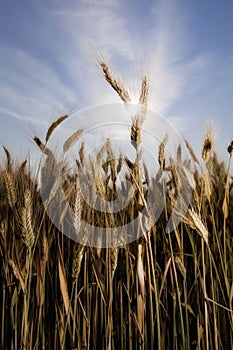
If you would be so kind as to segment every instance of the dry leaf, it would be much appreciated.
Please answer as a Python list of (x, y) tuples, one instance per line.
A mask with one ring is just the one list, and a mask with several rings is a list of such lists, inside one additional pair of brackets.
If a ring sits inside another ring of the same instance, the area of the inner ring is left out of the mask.
[(69, 297), (67, 285), (66, 279), (64, 266), (61, 259), (61, 256), (59, 255), (58, 263), (59, 277), (61, 291), (63, 299), (66, 312), (66, 314), (68, 314), (69, 306)]

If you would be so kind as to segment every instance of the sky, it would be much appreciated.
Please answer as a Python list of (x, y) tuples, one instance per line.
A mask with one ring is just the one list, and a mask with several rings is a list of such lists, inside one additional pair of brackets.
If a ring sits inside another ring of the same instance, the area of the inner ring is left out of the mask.
[[(161, 114), (170, 121), (191, 144), (199, 155), (207, 121), (214, 120), (216, 149), (221, 159), (226, 159), (227, 154), (226, 149), (233, 135), (233, 1), (199, 0), (150, 0), (146, 1), (132, 0), (9, 0), (0, 2), (0, 144), (6, 146), (15, 157), (23, 160), (29, 153), (32, 158), (39, 152), (31, 139), (36, 135), (44, 140), (47, 129), (50, 123), (61, 115), (92, 106), (106, 103), (119, 102), (119, 98), (104, 80), (97, 62), (101, 56), (105, 60), (137, 100), (142, 75), (149, 75), (151, 87), (149, 108)], [(0, 156), (5, 156), (1, 149)]]

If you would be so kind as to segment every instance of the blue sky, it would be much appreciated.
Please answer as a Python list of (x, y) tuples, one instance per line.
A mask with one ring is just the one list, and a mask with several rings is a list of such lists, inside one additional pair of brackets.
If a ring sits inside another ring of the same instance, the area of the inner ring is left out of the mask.
[(100, 103), (119, 102), (118, 98), (103, 79), (96, 63), (96, 55), (102, 55), (136, 98), (142, 74), (150, 75), (151, 86), (150, 108), (161, 113), (173, 123), (184, 137), (188, 139), (195, 149), (200, 152), (206, 120), (215, 120), (217, 150), (223, 159), (226, 155), (225, 150), (233, 134), (233, 2), (231, 1), (169, 0), (158, 1), (108, 0), (19, 0), (1, 1), (0, 8), (0, 142), (14, 154), (22, 159), (28, 154), (34, 154), (38, 151), (31, 140), (35, 134), (43, 139), (48, 126), (57, 116)]

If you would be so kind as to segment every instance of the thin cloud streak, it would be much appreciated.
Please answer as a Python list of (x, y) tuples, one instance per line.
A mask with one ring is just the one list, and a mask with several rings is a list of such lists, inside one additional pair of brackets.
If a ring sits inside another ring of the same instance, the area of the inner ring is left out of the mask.
[(29, 119), (33, 122), (39, 122), (41, 118), (50, 118), (54, 111), (64, 111), (65, 108), (70, 108), (75, 106), (78, 100), (77, 95), (72, 89), (62, 82), (62, 79), (53, 68), (51, 68), (47, 62), (39, 60), (25, 51), (16, 49), (12, 47), (8, 47), (1, 45), (1, 50), (4, 54), (0, 57), (0, 64), (5, 67), (0, 73), (0, 79), (1, 83), (0, 92), (0, 107), (4, 113), (8, 110), (14, 112), (15, 116), (24, 115), (30, 115)]
[(36, 119), (38, 120), (33, 119), (32, 117), (21, 115), (10, 110), (3, 108), (0, 107), (0, 113), (3, 113), (1, 114), (6, 115), (15, 119), (25, 122), (28, 122), (36, 125), (40, 124), (39, 125), (47, 126), (48, 123), (46, 121), (40, 120)]

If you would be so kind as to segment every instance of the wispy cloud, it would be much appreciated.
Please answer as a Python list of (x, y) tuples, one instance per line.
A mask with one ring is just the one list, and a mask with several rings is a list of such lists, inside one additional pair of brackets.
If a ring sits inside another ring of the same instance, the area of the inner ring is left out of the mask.
[(0, 79), (1, 83), (0, 90), (0, 104), (1, 112), (15, 117), (22, 120), (40, 123), (40, 120), (45, 120), (50, 118), (55, 111), (61, 111), (66, 108), (74, 107), (77, 100), (77, 94), (62, 81), (62, 78), (50, 64), (44, 60), (40, 60), (24, 50), (20, 50), (17, 48), (1, 45), (1, 50), (2, 54), (0, 58), (0, 66), (5, 68), (0, 71)]
[[(161, 112), (166, 113), (173, 102), (180, 98), (191, 75), (196, 74), (208, 63), (203, 57), (196, 58), (189, 61), (182, 61), (187, 49), (188, 41), (186, 30), (187, 22), (181, 8), (166, 1), (160, 1), (152, 9), (152, 15), (148, 15), (149, 26), (145, 26), (145, 33), (143, 38), (137, 30), (137, 22), (130, 26), (134, 20), (127, 11), (127, 5), (121, 1), (109, 0), (104, 2), (99, 0), (84, 0), (77, 2), (70, 1), (53, 4), (40, 10), (40, 16), (48, 17), (53, 31), (43, 38), (45, 47), (50, 48), (51, 58), (37, 57), (31, 53), (12, 47), (1, 46), (0, 66), (4, 67), (0, 74), (2, 82), (0, 90), (0, 107), (14, 109), (16, 113), (29, 115), (51, 117), (55, 110), (63, 110), (67, 108), (83, 107), (89, 104), (94, 104), (119, 101), (119, 100), (101, 78), (97, 69), (93, 51), (101, 52), (106, 60), (115, 67), (126, 72), (126, 79), (133, 92), (137, 91), (134, 74), (137, 66), (142, 67), (142, 71), (150, 75), (153, 85), (154, 94), (151, 99), (151, 106)], [(56, 63), (51, 60), (56, 56)], [(122, 67), (117, 66), (122, 60)], [(53, 36), (55, 30), (57, 35)]]
[(127, 85), (135, 95), (140, 85), (140, 78), (143, 73), (148, 74), (151, 80), (153, 93), (150, 100), (150, 107), (170, 118), (179, 129), (185, 129), (191, 118), (184, 118), (178, 115), (172, 108), (186, 96), (192, 96), (208, 79), (209, 68), (215, 69), (216, 64), (209, 53), (194, 54), (192, 50), (192, 38), (189, 26), (189, 13), (183, 9), (180, 2), (176, 1), (172, 2), (167, 0), (151, 1), (150, 5), (150, 12), (143, 14), (143, 20), (139, 21), (141, 14), (136, 15), (128, 10), (129, 3), (118, 0), (84, 0), (76, 1), (69, 0), (49, 3), (37, 3), (38, 17), (45, 26), (35, 29), (35, 38), (44, 50), (38, 53), (35, 47), (22, 48), (0, 44), (1, 55), (0, 60), (0, 115), (5, 115), (30, 123), (35, 121), (42, 124), (50, 122), (56, 114), (101, 103), (120, 102), (115, 94), (101, 77), (101, 72), (96, 67), (96, 52), (101, 53), (111, 66), (115, 67), (123, 81), (127, 81)]
[[(187, 85), (193, 76), (197, 85), (202, 72), (209, 65), (209, 57), (204, 54), (197, 57), (190, 54), (192, 40), (188, 26), (188, 16), (176, 2), (172, 3), (166, 0), (157, 2), (156, 6), (151, 5), (152, 14), (148, 14), (147, 23), (145, 23), (144, 36), (140, 33), (137, 24), (137, 19), (132, 18), (133, 14), (127, 12), (127, 7), (125, 3), (113, 1), (108, 1), (108, 6), (100, 1), (83, 1), (75, 5), (54, 9), (53, 13), (54, 19), (58, 19), (58, 26), (67, 39), (67, 43), (61, 56), (64, 64), (67, 68), (67, 74), (76, 82), (82, 82), (81, 93), (85, 103), (116, 102), (117, 98), (103, 82), (94, 67), (94, 58), (91, 52), (98, 50), (103, 53), (108, 62), (117, 68), (120, 62), (122, 63), (119, 69), (126, 73), (126, 79), (131, 90), (137, 92), (136, 84), (140, 85), (139, 81), (135, 83), (135, 72), (138, 77), (143, 72), (150, 76), (152, 83), (153, 95), (151, 99), (151, 107), (162, 113), (171, 113), (169, 110), (173, 103), (180, 99), (186, 92)], [(190, 90), (195, 88), (195, 83)]]
[(205, 55), (193, 56), (191, 53), (191, 47), (192, 38), (190, 34), (188, 23), (188, 14), (184, 12), (177, 2), (166, 1), (161, 1), (153, 9), (153, 25), (150, 30), (149, 37), (152, 39), (147, 41), (146, 48), (148, 54), (148, 64), (153, 81), (154, 86), (153, 105), (157, 110), (163, 113), (171, 113), (170, 109), (173, 103), (176, 102), (185, 95), (188, 84), (190, 93), (191, 91), (190, 78), (194, 76), (201, 76), (202, 71), (208, 66), (208, 59)]
[(41, 125), (47, 126), (47, 122), (43, 120), (38, 120), (28, 116), (22, 115), (19, 114), (15, 112), (5, 108), (1, 108), (0, 106), (0, 113), (3, 113), (1, 114), (6, 115), (13, 118), (24, 122), (28, 122), (32, 124)]

